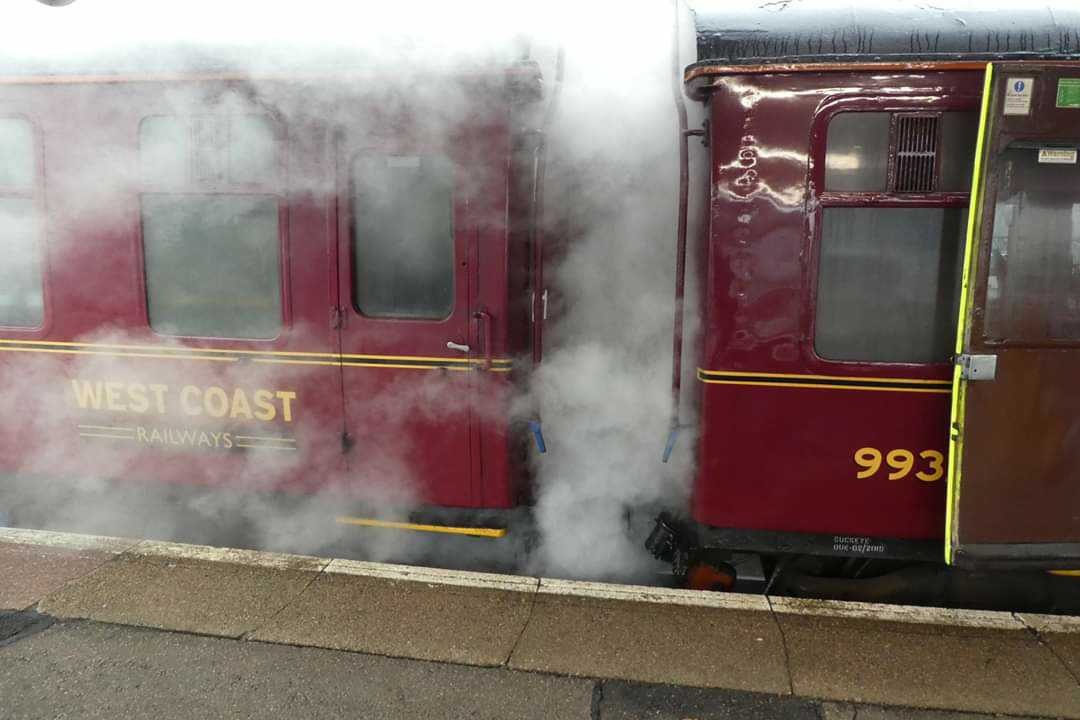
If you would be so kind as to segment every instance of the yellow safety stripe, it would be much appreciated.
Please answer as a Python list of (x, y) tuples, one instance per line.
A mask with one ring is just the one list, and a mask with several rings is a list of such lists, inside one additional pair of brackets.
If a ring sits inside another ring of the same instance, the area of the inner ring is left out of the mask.
[[(976, 244), (981, 231), (980, 225), (983, 196), (983, 185), (982, 178), (992, 91), (993, 73), (993, 63), (988, 63), (986, 68), (977, 140), (963, 264), (960, 309), (958, 319), (955, 351), (958, 356), (964, 352), (969, 307), (973, 301), (975, 265), (977, 259)], [(960, 493), (961, 471), (966, 383), (962, 378), (960, 365), (955, 365), (954, 370), (950, 422), (944, 553), (946, 564), (953, 564), (953, 541), (956, 530), (956, 515)]]
[(449, 526), (386, 521), (368, 518), (341, 516), (334, 518), (337, 523), (384, 529), (391, 529), (482, 537), (495, 538), (501, 538), (507, 536), (507, 530), (503, 528), (496, 528)]

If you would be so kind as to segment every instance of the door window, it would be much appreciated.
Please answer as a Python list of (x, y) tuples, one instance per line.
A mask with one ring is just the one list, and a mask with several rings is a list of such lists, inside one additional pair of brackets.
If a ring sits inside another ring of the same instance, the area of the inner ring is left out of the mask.
[(1080, 341), (1080, 165), (1073, 163), (1040, 163), (1040, 148), (1032, 144), (1017, 143), (1007, 149), (1001, 160), (987, 283), (985, 333), (988, 339), (1019, 342)]
[(27, 120), (16, 118), (0, 118), (0, 253), (4, 254), (0, 267), (0, 326), (19, 327), (38, 327), (43, 321), (43, 297), (41, 232), (36, 201), (36, 184), (37, 170), (35, 157), (33, 127)]
[(437, 156), (363, 156), (355, 157), (351, 167), (352, 195), (352, 259), (354, 271), (353, 300), (358, 311), (369, 317), (424, 319), (444, 319), (452, 313), (454, 301), (454, 226), (453, 222), (454, 168), (448, 158)]

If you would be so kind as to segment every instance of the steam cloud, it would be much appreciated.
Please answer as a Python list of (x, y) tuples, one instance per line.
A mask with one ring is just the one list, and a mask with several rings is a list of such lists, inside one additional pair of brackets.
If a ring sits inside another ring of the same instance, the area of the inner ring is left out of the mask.
[[(683, 66), (694, 58), (688, 11), (663, 0), (632, 5), (609, 0), (588, 3), (420, 2), (403, 7), (335, 0), (304, 4), (250, 0), (147, 3), (140, 0), (81, 0), (61, 9), (23, 0), (9, 3), (0, 33), (0, 73), (196, 71), (218, 66), (250, 72), (249, 94), (205, 96), (178, 91), (168, 98), (177, 115), (270, 106), (288, 124), (313, 118), (355, 126), (411, 116), (438, 134), (476, 115), (469, 96), (452, 83), (413, 82), (425, 73), (462, 71), (529, 56), (542, 64), (550, 103), (556, 47), (565, 51), (566, 73), (549, 134), (546, 227), (569, 227), (565, 251), (547, 270), (553, 303), (543, 364), (514, 404), (518, 420), (541, 416), (549, 453), (533, 458), (537, 479), (535, 515), (539, 537), (524, 569), (547, 574), (604, 579), (647, 579), (655, 567), (641, 545), (651, 506), (684, 502), (692, 466), (693, 432), (684, 432), (669, 464), (659, 463), (672, 409), (670, 381), (678, 172), (677, 126), (672, 89), (672, 24), (680, 19)], [(164, 507), (142, 491), (138, 478), (120, 486), (103, 481), (144, 471), (109, 443), (87, 444), (78, 457), (59, 458), (47, 439), (80, 420), (71, 393), (42, 393), (66, 376), (93, 384), (146, 382), (140, 361), (87, 355), (64, 367), (61, 358), (34, 356), (7, 363), (1, 429), (6, 446), (25, 448), (26, 467), (61, 466), (71, 480), (60, 485), (32, 475), (6, 480), (7, 492), (38, 526), (316, 552), (340, 545), (353, 531), (331, 521), (344, 505), (343, 482), (366, 505), (385, 519), (403, 519), (417, 502), (418, 484), (404, 459), (417, 450), (408, 437), (365, 448), (362, 468), (305, 468), (318, 492), (298, 496), (286, 506), (261, 501), (258, 496), (297, 461), (282, 453), (251, 452), (215, 471), (219, 456), (191, 460), (193, 474), (208, 477), (209, 489)], [(84, 146), (70, 175), (56, 180), (83, 226), (101, 228), (85, 237), (94, 243), (119, 221), (109, 213), (147, 171)], [(155, 381), (174, 389), (187, 385), (235, 390), (275, 386), (275, 369), (253, 364), (206, 363), (199, 368), (166, 362), (155, 365)], [(431, 413), (462, 403), (454, 386), (433, 375), (374, 397), (366, 411), (389, 426), (420, 410)], [(262, 86), (258, 78), (277, 71), (348, 71), (341, 80), (378, 99), (384, 115), (378, 119), (346, 116), (323, 85)], [(40, 262), (27, 238), (24, 206), (0, 196), (0, 281)], [(391, 534), (366, 537), (366, 557), (401, 559), (431, 555), (433, 541)], [(132, 346), (141, 342), (136, 329), (109, 325), (77, 341)], [(6, 281), (0, 289), (0, 322), (28, 324), (28, 319), (4, 316), (7, 307), (26, 307), (25, 289)], [(290, 193), (326, 194), (324, 177), (290, 176)], [(436, 562), (468, 565), (485, 552), (475, 542)], [(340, 437), (305, 438), (327, 446), (313, 455), (335, 457)], [(693, 287), (688, 298), (687, 349), (693, 345)], [(481, 416), (498, 411), (482, 397), (470, 409)], [(314, 343), (325, 342), (326, 328), (304, 327)], [(289, 370), (294, 380), (319, 371), (300, 367)]]

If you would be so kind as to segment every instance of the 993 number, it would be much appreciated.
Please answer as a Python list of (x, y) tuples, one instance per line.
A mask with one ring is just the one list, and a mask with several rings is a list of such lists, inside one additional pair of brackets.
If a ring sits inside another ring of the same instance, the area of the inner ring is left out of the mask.
[(863, 447), (854, 452), (854, 462), (859, 469), (856, 474), (856, 478), (863, 479), (870, 478), (882, 471), (883, 462), (889, 480), (900, 480), (908, 476), (915, 470), (915, 477), (922, 482), (933, 482), (941, 479), (944, 474), (944, 457), (941, 452), (934, 450), (924, 450), (918, 453), (918, 461), (914, 452), (906, 449), (894, 449), (887, 452), (871, 447)]

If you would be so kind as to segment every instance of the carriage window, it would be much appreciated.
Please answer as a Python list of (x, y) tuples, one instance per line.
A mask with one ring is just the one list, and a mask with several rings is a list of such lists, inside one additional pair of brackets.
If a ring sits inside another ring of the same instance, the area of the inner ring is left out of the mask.
[(353, 226), (354, 304), (366, 316), (422, 319), (440, 319), (449, 316), (454, 306), (453, 166), (447, 158), (432, 156), (360, 156), (352, 163), (352, 206)]
[(841, 360), (910, 363), (942, 362), (948, 359), (955, 340), (960, 259), (966, 211), (960, 208), (830, 208), (824, 212), (819, 268), (815, 347), (822, 358)]
[(947, 192), (970, 192), (978, 131), (978, 116), (976, 112), (948, 112), (943, 114), (942, 127), (940, 174), (940, 190)]
[(994, 219), (987, 292), (985, 331), (988, 338), (1018, 342), (1080, 341), (1080, 181), (1080, 166), (1073, 164), (1040, 164), (1038, 147), (1014, 147), (1007, 149), (1004, 155)]
[(152, 327), (163, 334), (189, 336), (251, 338), (273, 338), (281, 328), (280, 255), (278, 201), (273, 196), (149, 194), (142, 197), (143, 229), (149, 319)]
[(0, 118), (0, 189), (31, 189), (34, 183), (33, 131), (29, 121), (13, 118)]
[(885, 191), (887, 187), (887, 177), (891, 114), (882, 112), (846, 112), (836, 116), (829, 124), (826, 157), (826, 189), (834, 191)]
[(278, 336), (282, 325), (279, 149), (272, 121), (265, 115), (206, 115), (202, 116), (145, 118), (140, 127), (140, 150), (143, 178), (149, 190), (141, 196), (142, 225), (148, 313), (151, 328), (165, 335), (267, 339)]
[(825, 164), (825, 190), (837, 192), (893, 192), (898, 193), (969, 192), (977, 133), (977, 116), (975, 112), (844, 112), (836, 115), (829, 123)]
[(36, 169), (32, 126), (25, 120), (13, 118), (0, 118), (0, 252), (4, 258), (0, 265), (0, 326), (19, 327), (37, 327), (43, 322), (43, 299), (40, 232), (38, 214), (34, 198)]

